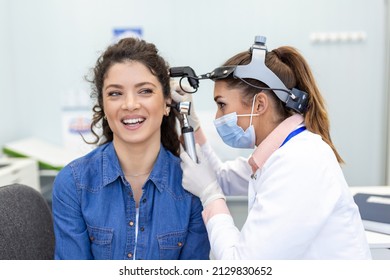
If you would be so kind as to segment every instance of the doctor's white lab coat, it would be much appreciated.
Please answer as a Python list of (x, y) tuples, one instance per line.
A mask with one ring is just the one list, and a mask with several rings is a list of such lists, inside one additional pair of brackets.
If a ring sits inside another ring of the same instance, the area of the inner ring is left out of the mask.
[(251, 177), (251, 169), (246, 159), (242, 158), (224, 163), (220, 161), (207, 143), (201, 147), (217, 174), (218, 180), (226, 195), (248, 195), (248, 217), (240, 232), (236, 227), (230, 215), (220, 214), (213, 216), (206, 224), (213, 254), (216, 259), (349, 259), (371, 259), (371, 255), (358, 209), (350, 192), (339, 164), (331, 148), (317, 135), (306, 130), (291, 139), (272, 154), (261, 168)]

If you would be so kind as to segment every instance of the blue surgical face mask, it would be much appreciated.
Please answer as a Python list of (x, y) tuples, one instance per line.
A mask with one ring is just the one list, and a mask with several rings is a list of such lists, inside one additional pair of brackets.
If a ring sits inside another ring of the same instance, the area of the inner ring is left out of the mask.
[[(235, 148), (255, 148), (255, 133), (254, 128), (252, 124), (252, 117), (259, 114), (253, 114), (254, 105), (256, 94), (253, 99), (252, 105), (251, 114), (243, 114), (239, 115), (235, 112), (225, 115), (213, 121), (218, 133), (224, 142), (228, 145)], [(250, 122), (249, 126), (245, 131), (239, 126), (237, 124), (238, 117), (247, 117), (250, 116)]]

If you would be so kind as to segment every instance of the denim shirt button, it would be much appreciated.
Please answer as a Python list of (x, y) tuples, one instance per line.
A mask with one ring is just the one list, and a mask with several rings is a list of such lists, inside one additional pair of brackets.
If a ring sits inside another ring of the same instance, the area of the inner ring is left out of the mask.
[(144, 231), (144, 227), (140, 227), (140, 231), (144, 232), (142, 231)]
[(146, 198), (145, 198), (141, 201), (144, 203), (146, 203)]
[(89, 237), (90, 241), (94, 241), (95, 237), (94, 239), (94, 236), (91, 236)]
[(181, 242), (179, 242), (177, 243), (178, 247), (182, 247), (183, 245), (183, 243)]
[(132, 258), (133, 256), (133, 254), (131, 253), (129, 253), (127, 254), (128, 258)]
[(134, 222), (132, 221), (130, 221), (129, 224), (131, 227), (134, 226)]

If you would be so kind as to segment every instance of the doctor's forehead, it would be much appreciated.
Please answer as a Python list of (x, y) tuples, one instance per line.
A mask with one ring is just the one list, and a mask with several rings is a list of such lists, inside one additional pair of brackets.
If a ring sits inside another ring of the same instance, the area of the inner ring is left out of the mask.
[(227, 83), (222, 81), (216, 81), (214, 87), (214, 100), (217, 101), (217, 99), (222, 99), (220, 98), (227, 99), (236, 99), (241, 98), (240, 91), (239, 89), (235, 88), (228, 88)]

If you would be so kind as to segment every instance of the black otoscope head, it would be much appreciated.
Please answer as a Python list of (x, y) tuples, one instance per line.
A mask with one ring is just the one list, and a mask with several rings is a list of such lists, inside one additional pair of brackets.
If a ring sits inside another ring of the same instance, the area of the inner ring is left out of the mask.
[(187, 66), (183, 66), (181, 67), (171, 67), (169, 70), (169, 75), (172, 77), (187, 77), (189, 83), (191, 87), (197, 90), (199, 86), (199, 81), (196, 75), (194, 70), (191, 67)]

